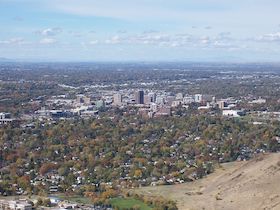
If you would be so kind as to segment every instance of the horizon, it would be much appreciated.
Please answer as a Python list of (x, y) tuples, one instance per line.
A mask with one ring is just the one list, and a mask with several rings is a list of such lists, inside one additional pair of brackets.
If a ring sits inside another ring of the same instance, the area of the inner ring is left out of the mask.
[(0, 64), (7, 63), (15, 64), (18, 63), (32, 63), (36, 64), (45, 63), (56, 63), (67, 64), (74, 63), (79, 64), (77, 63), (92, 64), (108, 64), (112, 63), (121, 64), (211, 64), (209, 65), (214, 64), (212, 65), (219, 64), (224, 64), (229, 65), (233, 64), (233, 65), (237, 64), (244, 65), (259, 65), (280, 64), (280, 61), (227, 61), (207, 61), (185, 60), (134, 60), (99, 60), (96, 61), (92, 60), (60, 60), (35, 60), (13, 59), (0, 57)]
[(132, 1), (124, 0), (116, 2), (111, 0), (97, 1), (82, 0), (78, 2), (73, 0), (43, 0), (39, 1), (31, 0), (1, 0), (0, 7), (1, 16), (0, 21), (2, 28), (0, 35), (0, 56), (7, 59), (31, 62), (135, 62), (227, 62), (232, 63), (279, 62), (280, 46), (280, 15), (277, 9), (280, 5), (280, 2), (259, 0), (254, 2), (250, 0), (238, 0), (233, 3), (219, 0), (192, 0), (188, 2), (176, 0), (171, 3), (162, 0), (144, 1), (136, 0)]

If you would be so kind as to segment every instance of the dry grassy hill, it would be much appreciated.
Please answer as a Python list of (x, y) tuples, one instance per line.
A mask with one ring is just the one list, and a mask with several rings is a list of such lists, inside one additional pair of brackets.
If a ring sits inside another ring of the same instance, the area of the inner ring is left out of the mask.
[(273, 154), (265, 154), (246, 162), (237, 162), (224, 164), (212, 174), (203, 179), (191, 183), (169, 186), (147, 187), (139, 189), (138, 192), (154, 195), (161, 195), (168, 198), (176, 200), (180, 210), (218, 210), (222, 209), (229, 210), (257, 210), (280, 209), (280, 153), (275, 153)]

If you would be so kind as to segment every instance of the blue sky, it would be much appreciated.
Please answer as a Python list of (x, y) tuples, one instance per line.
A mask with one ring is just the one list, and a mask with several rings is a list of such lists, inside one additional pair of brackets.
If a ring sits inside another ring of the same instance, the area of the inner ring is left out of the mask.
[(0, 57), (29, 61), (194, 61), (249, 62), (279, 62), (280, 56), (280, 1), (276, 0), (162, 0), (0, 0)]

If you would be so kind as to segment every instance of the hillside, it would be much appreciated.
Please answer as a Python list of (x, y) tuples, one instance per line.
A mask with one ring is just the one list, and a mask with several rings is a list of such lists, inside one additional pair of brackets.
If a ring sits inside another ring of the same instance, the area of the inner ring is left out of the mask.
[(257, 209), (280, 209), (280, 153), (263, 155), (246, 162), (237, 162), (224, 164), (212, 174), (205, 178), (194, 182), (178, 185), (141, 188), (139, 192), (154, 195), (161, 195), (165, 197), (177, 200), (178, 206), (180, 210), (196, 210), (200, 209), (211, 210), (228, 209), (226, 210), (246, 209), (250, 210)]

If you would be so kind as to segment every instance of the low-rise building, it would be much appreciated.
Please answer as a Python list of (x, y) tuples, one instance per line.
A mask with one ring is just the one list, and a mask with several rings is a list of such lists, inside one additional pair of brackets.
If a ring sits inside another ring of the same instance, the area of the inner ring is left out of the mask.
[(6, 210), (4, 209), (11, 210), (32, 210), (32, 206), (31, 204), (26, 201), (28, 200), (0, 200), (0, 209)]
[(266, 99), (260, 98), (258, 99), (256, 99), (249, 102), (249, 104), (262, 104), (266, 103)]
[(222, 112), (223, 116), (237, 117), (240, 117), (245, 115), (245, 111), (243, 110), (223, 110), (223, 114)]
[(12, 119), (11, 116), (11, 115), (12, 114), (8, 113), (1, 112), (0, 115), (0, 124), (7, 124), (12, 122), (16, 119)]

